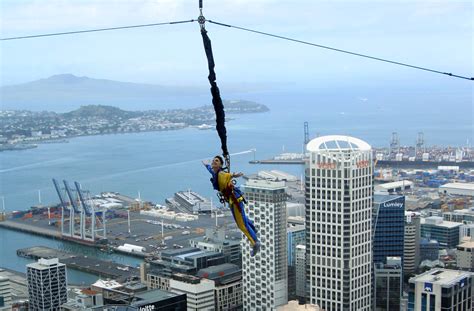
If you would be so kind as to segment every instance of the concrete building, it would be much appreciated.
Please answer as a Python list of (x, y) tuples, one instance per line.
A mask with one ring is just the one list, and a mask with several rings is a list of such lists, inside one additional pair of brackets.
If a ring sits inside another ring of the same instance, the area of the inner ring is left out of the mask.
[(419, 251), (421, 229), (420, 228), (420, 218), (419, 214), (411, 212), (405, 212), (405, 229), (404, 242), (403, 265), (403, 270), (405, 274), (413, 273), (417, 270), (420, 263), (420, 249)]
[(319, 137), (309, 142), (306, 148), (310, 154), (306, 169), (306, 229), (307, 233), (306, 250), (308, 255), (307, 274), (309, 281), (309, 303), (318, 305), (326, 311), (343, 310), (371, 310), (372, 234), (372, 187), (373, 171), (371, 147), (364, 141), (352, 137), (335, 135)]
[(422, 237), (438, 241), (440, 248), (455, 248), (459, 243), (459, 231), (461, 223), (452, 222), (448, 221), (444, 221), (442, 217), (432, 216), (431, 217), (423, 218), (421, 220), (421, 235)]
[(182, 274), (175, 274), (170, 281), (170, 291), (179, 294), (186, 294), (187, 304), (187, 310), (190, 311), (211, 310), (215, 310), (215, 286), (214, 281), (209, 280)]
[(206, 231), (206, 235), (203, 237), (197, 237), (190, 240), (190, 246), (194, 248), (198, 248), (202, 250), (222, 253), (226, 258), (226, 262), (234, 264), (241, 266), (242, 262), (241, 251), (241, 247), (240, 240), (234, 240), (226, 239), (226, 234), (225, 230), (219, 230), (215, 233), (213, 229), (207, 228)]
[(420, 243), (420, 261), (428, 260), (433, 261), (440, 259), (439, 258), (439, 243), (435, 240), (430, 240), (425, 238), (421, 238)]
[(474, 207), (470, 207), (472, 208), (457, 210), (450, 211), (448, 212), (444, 212), (442, 215), (444, 220), (453, 222), (457, 222), (467, 224), (473, 224), (474, 222)]
[(215, 285), (215, 310), (219, 311), (228, 310), (236, 310), (241, 309), (243, 304), (242, 299), (242, 271), (239, 266), (232, 264), (221, 264), (223, 265), (213, 266), (199, 271), (197, 276), (214, 281)]
[(1, 276), (0, 277), (0, 310), (10, 310), (12, 301), (10, 283), (8, 278)]
[(408, 311), (423, 311), (427, 310), (442, 311), (467, 310), (472, 310), (473, 280), (473, 274), (469, 272), (465, 272), (453, 270), (440, 269), (436, 268), (414, 277), (409, 280), (409, 288)]
[(51, 259), (40, 259), (35, 263), (27, 264), (27, 276), (29, 299), (29, 304), (30, 310), (58, 310), (62, 304), (67, 303), (67, 285), (66, 266), (59, 262), (57, 258)]
[(303, 225), (297, 225), (293, 226), (289, 226), (287, 229), (287, 246), (288, 262), (288, 266), (294, 266), (295, 264), (295, 260), (296, 246), (299, 245), (304, 245), (305, 243), (306, 235), (305, 226)]
[(305, 227), (304, 225), (288, 225), (287, 232), (287, 244), (288, 266), (288, 300), (292, 300), (297, 299), (296, 292), (296, 272), (295, 261), (296, 245), (304, 245), (306, 240)]
[(400, 311), (400, 300), (402, 296), (403, 275), (402, 268), (402, 261), (400, 257), (388, 257), (385, 263), (376, 263), (374, 267), (374, 311)]
[(468, 271), (474, 272), (474, 240), (470, 240), (472, 241), (467, 241), (457, 246), (456, 253), (457, 267), (460, 269)]
[(250, 245), (247, 240), (243, 238), (243, 306), (244, 310), (270, 310), (287, 303), (288, 299), (287, 286), (287, 226), (285, 182), (275, 182), (263, 180), (249, 179), (244, 188), (247, 200), (246, 211), (249, 218), (254, 222), (261, 244), (261, 249), (254, 257), (250, 257)]
[(297, 245), (296, 248), (295, 262), (296, 278), (296, 295), (299, 300), (305, 300), (306, 294), (306, 285), (307, 281), (306, 276), (306, 245)]
[(150, 262), (149, 274), (172, 275), (173, 273), (196, 274), (201, 269), (220, 264), (226, 263), (227, 258), (220, 252), (207, 251), (196, 248), (184, 248), (178, 249), (165, 250), (161, 252), (161, 259), (154, 260)]
[(439, 193), (450, 195), (454, 195), (469, 196), (474, 197), (474, 183), (448, 183), (439, 187)]
[(386, 257), (399, 257), (403, 259), (405, 222), (405, 196), (389, 195), (380, 195), (376, 194), (374, 197), (373, 222), (373, 259), (374, 263), (385, 262)]

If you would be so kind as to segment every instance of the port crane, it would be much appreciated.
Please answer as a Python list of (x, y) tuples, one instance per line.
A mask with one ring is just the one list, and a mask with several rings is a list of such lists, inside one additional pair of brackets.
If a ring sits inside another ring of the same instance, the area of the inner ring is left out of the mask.
[[(84, 226), (82, 227), (83, 233), (83, 238), (87, 240), (95, 241), (97, 238), (102, 239), (106, 239), (106, 225), (105, 208), (100, 211), (96, 211), (93, 205), (90, 205), (85, 199), (84, 192), (80, 184), (80, 183), (74, 182), (75, 186), (82, 208), (84, 215)], [(86, 227), (89, 218), (90, 220), (90, 230), (88, 231)], [(86, 233), (90, 232), (89, 237)], [(90, 194), (89, 196), (89, 203), (90, 201)], [(87, 191), (88, 195), (90, 193)]]

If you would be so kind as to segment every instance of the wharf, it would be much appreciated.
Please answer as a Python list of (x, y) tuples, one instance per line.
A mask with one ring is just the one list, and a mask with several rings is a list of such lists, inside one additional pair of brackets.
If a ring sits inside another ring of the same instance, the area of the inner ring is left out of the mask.
[(293, 164), (300, 165), (305, 164), (305, 160), (301, 159), (293, 159), (283, 160), (285, 159), (277, 160), (273, 159), (270, 159), (266, 160), (253, 160), (248, 162), (251, 164)]
[(34, 247), (26, 248), (17, 250), (17, 255), (21, 257), (36, 259), (43, 258), (49, 259), (50, 258), (58, 258), (61, 263), (65, 264), (68, 268), (85, 272), (96, 275), (101, 277), (117, 279), (126, 279), (132, 276), (139, 276), (139, 271), (137, 268), (131, 267), (113, 262), (70, 253), (60, 250), (42, 246), (36, 246)]

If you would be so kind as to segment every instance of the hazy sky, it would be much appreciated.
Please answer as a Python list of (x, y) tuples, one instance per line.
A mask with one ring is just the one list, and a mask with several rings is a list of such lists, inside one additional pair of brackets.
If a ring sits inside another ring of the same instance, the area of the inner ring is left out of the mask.
[[(335, 47), (469, 76), (473, 76), (473, 5), (471, 0), (417, 1), (337, 1), (204, 0), (204, 14), (208, 19), (274, 33)], [(13, 41), (1, 42), (1, 85), (21, 83), (61, 73), (124, 81), (174, 85), (201, 85), (206, 84), (207, 66), (197, 23), (158, 27)], [(297, 44), (209, 24), (207, 28), (213, 44), (218, 81), (235, 86), (279, 87), (283, 85), (310, 85), (388, 81), (431, 81), (443, 84), (448, 78)], [(198, 0), (76, 0), (1, 0), (1, 37), (149, 23), (196, 18)], [(471, 83), (464, 81), (448, 83)]]

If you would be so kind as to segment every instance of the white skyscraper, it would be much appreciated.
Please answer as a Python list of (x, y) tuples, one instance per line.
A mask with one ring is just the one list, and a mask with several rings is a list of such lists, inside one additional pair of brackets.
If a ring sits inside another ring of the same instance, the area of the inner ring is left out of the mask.
[(370, 310), (371, 306), (372, 226), (372, 180), (373, 168), (371, 147), (366, 142), (352, 137), (335, 135), (315, 138), (306, 145), (310, 156), (306, 169), (306, 230), (307, 234), (306, 251), (308, 255), (307, 274), (309, 281), (309, 296), (311, 304), (318, 304), (324, 311), (347, 310)]
[(57, 258), (52, 259), (40, 259), (35, 263), (27, 264), (27, 279), (28, 283), (29, 305), (29, 310), (59, 310), (61, 305), (67, 302), (67, 287), (66, 266), (59, 262)]
[(251, 179), (247, 181), (244, 188), (247, 201), (246, 212), (248, 216), (254, 223), (261, 246), (260, 250), (255, 257), (250, 257), (250, 246), (247, 240), (243, 239), (243, 300), (244, 310), (275, 310), (277, 306), (287, 304), (288, 300), (287, 285), (287, 237), (286, 200), (285, 183), (272, 181)]

